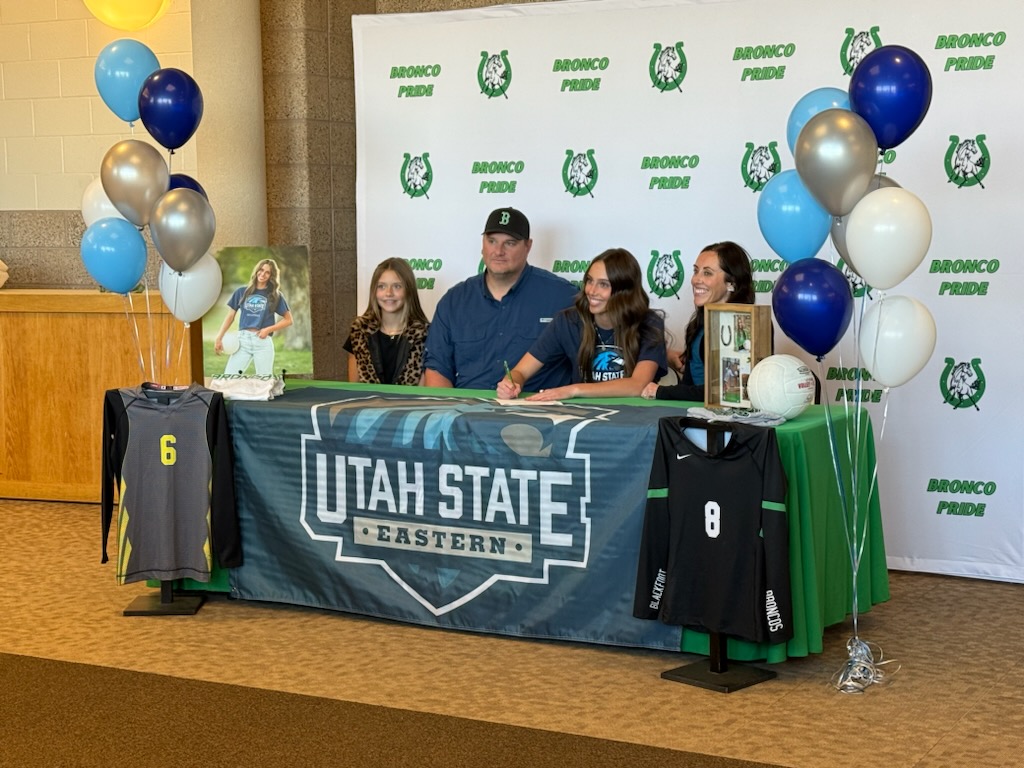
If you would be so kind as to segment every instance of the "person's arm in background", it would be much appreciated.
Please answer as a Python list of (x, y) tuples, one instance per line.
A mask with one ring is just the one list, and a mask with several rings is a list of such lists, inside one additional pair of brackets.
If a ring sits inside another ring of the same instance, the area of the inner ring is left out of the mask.
[[(700, 402), (704, 401), (704, 385), (686, 384), (682, 382), (675, 383), (677, 384), (660, 386), (655, 384), (650, 386), (650, 390), (645, 388), (643, 395), (646, 399), (679, 400)], [(649, 396), (649, 391), (654, 391), (653, 395)]]
[(496, 397), (500, 399), (515, 399), (522, 391), (524, 384), (543, 367), (543, 363), (528, 352), (522, 358), (496, 385)]
[(677, 373), (677, 375), (681, 376), (683, 371), (682, 354), (682, 350), (673, 348), (668, 345), (666, 350), (667, 356), (667, 361), (670, 368)]
[(284, 329), (292, 325), (293, 321), (291, 310), (286, 310), (279, 321), (272, 325), (259, 330), (258, 335), (260, 339), (265, 339), (273, 333)]
[[(679, 373), (679, 380), (676, 384), (668, 385), (661, 385), (653, 383), (646, 385), (641, 393), (641, 397), (646, 399), (678, 400), (704, 402), (704, 385), (694, 383), (694, 378), (688, 362)], [(704, 351), (700, 350), (701, 356)]]
[(223, 322), (216, 336), (214, 346), (214, 350), (217, 355), (223, 354), (223, 336), (231, 326), (237, 313), (236, 309), (230, 309)]
[(453, 382), (446, 377), (434, 370), (427, 368), (424, 373), (424, 386), (428, 387), (447, 388), (453, 388)]
[(569, 399), (579, 397), (638, 397), (646, 386), (652, 382), (658, 373), (658, 364), (650, 360), (644, 360), (637, 363), (631, 376), (622, 378), (599, 382), (577, 383), (551, 389), (546, 389), (525, 399), (537, 401)]

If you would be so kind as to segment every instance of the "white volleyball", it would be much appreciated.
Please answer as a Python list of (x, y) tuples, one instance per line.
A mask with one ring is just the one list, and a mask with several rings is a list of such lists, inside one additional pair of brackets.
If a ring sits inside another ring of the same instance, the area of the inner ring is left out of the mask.
[(223, 353), (230, 355), (238, 351), (240, 345), (240, 341), (237, 333), (233, 331), (227, 331), (222, 338)]
[(788, 419), (795, 418), (814, 402), (816, 385), (814, 376), (809, 367), (801, 360), (793, 355), (777, 354), (765, 358), (756, 364), (751, 373), (748, 382), (748, 393), (751, 404), (756, 409)]

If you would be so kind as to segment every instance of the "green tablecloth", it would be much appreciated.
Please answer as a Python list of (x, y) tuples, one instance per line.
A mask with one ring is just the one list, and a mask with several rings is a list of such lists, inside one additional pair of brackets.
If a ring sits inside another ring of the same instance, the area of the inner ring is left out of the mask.
[[(888, 578), (877, 489), (871, 492), (875, 465), (874, 444), (868, 413), (852, 408), (813, 406), (798, 418), (775, 428), (789, 483), (787, 502), (790, 524), (790, 549), (794, 618), (794, 638), (785, 645), (765, 646), (729, 639), (728, 657), (740, 661), (764, 659), (774, 663), (789, 657), (821, 652), (824, 627), (846, 620), (853, 606), (850, 547), (845, 532), (855, 516), (859, 526), (854, 539), (858, 542), (866, 524), (867, 530), (858, 573), (859, 611), (866, 612), (871, 605), (889, 599)], [(383, 390), (412, 395), (452, 395), (451, 390), (404, 387), (382, 387), (338, 382), (288, 380), (289, 390), (310, 386), (351, 391)], [(676, 409), (697, 404), (635, 399), (589, 399), (585, 402), (654, 409), (652, 423)], [(681, 651), (709, 654), (708, 634), (682, 629)], [(187, 585), (220, 592), (229, 590), (227, 571), (217, 571), (209, 585)], [(839, 494), (833, 460), (835, 446), (845, 493)], [(459, 397), (492, 397), (494, 392), (459, 390)], [(851, 463), (852, 446), (859, 446), (859, 460)], [(852, 493), (856, 474), (857, 494)]]

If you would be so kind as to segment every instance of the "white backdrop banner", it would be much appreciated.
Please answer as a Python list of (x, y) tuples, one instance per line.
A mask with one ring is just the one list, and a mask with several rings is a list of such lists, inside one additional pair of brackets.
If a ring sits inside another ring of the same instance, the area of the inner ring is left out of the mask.
[[(825, 401), (833, 408), (866, 408), (872, 416), (879, 458), (879, 487), (890, 567), (1024, 582), (1024, 418), (1007, 382), (1022, 380), (1020, 328), (1024, 327), (1020, 259), (1009, 252), (1024, 241), (1018, 180), (1024, 179), (1024, 154), (1014, 151), (1024, 107), (1014, 83), (1024, 68), (1024, 7), (1016, 0), (978, 0), (968, 8), (919, 0), (862, 0), (854, 5), (781, 0), (690, 2), (683, 0), (569, 0), (437, 13), (353, 17), (357, 136), (358, 302), (363, 305), (374, 265), (388, 256), (409, 259), (428, 315), (446, 289), (480, 269), (481, 227), (492, 208), (514, 205), (530, 217), (534, 243), (530, 261), (578, 283), (589, 260), (608, 247), (627, 247), (646, 270), (649, 292), (678, 340), (693, 309), (688, 280), (694, 259), (705, 244), (735, 239), (754, 259), (759, 303), (770, 304), (772, 287), (788, 265), (773, 252), (757, 227), (758, 194), (772, 175), (795, 167), (785, 134), (791, 109), (802, 96), (822, 86), (847, 90), (855, 63), (876, 47), (899, 44), (921, 55), (930, 70), (934, 90), (930, 109), (917, 132), (882, 156), (880, 170), (923, 201), (933, 221), (933, 240), (924, 261), (907, 279), (887, 291), (867, 288), (854, 277), (855, 322), (841, 343), (819, 363), (776, 329), (776, 351), (799, 355), (822, 375)], [(856, 320), (885, 295), (911, 297), (928, 307), (938, 327), (935, 353), (915, 379), (887, 391), (872, 379), (857, 353)], [(834, 245), (828, 239), (816, 257), (843, 266)], [(966, 149), (973, 155), (969, 173), (959, 160)]]

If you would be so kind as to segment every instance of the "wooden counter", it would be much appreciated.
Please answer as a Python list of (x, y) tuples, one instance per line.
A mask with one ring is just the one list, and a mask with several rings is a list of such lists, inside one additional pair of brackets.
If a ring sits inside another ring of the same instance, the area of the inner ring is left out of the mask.
[(122, 295), (89, 290), (53, 290), (0, 288), (0, 497), (51, 500), (98, 502), (100, 497), (102, 398), (107, 389), (136, 385), (145, 380), (180, 384), (202, 379), (201, 323), (193, 323), (188, 329), (168, 312), (159, 293)]

